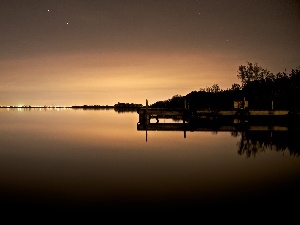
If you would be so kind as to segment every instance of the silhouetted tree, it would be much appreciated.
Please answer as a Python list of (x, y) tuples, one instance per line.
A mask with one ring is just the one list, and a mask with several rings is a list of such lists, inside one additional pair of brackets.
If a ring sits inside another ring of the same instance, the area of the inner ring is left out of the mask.
[(233, 83), (235, 84), (232, 84), (231, 90), (234, 91), (240, 91), (241, 90), (241, 86), (239, 84)]
[(221, 90), (218, 84), (213, 84), (215, 85), (212, 85), (211, 89), (213, 93), (217, 93), (221, 91)]
[(247, 66), (242, 66), (244, 65), (239, 66), (238, 74), (237, 77), (242, 80), (241, 81), (243, 87), (253, 81), (265, 81), (266, 79), (270, 79), (272, 80), (274, 76), (273, 75), (269, 70), (263, 68), (256, 63), (252, 64), (254, 63), (247, 62)]

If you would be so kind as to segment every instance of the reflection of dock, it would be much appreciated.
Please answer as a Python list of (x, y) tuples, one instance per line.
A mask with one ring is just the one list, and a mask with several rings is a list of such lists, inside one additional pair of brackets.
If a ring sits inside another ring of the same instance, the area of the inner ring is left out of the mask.
[(144, 131), (148, 130), (149, 131), (192, 131), (190, 132), (197, 131), (220, 131), (235, 132), (246, 131), (244, 130), (251, 131), (287, 131), (289, 127), (285, 126), (280, 126), (272, 125), (274, 126), (253, 125), (254, 126), (248, 125), (234, 124), (230, 125), (208, 126), (195, 126), (184, 123), (150, 123), (147, 125), (142, 124), (138, 123), (137, 126), (137, 130)]

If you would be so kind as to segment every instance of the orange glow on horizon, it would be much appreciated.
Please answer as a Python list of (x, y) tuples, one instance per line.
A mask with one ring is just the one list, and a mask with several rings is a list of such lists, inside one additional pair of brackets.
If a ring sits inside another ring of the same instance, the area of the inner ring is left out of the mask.
[[(168, 99), (177, 94), (181, 95), (185, 95), (193, 91), (210, 86), (216, 83), (223, 89), (231, 87), (231, 84), (238, 82), (236, 75), (238, 64), (230, 66), (226, 60), (226, 56), (209, 52), (201, 54), (186, 52), (174, 52), (170, 53), (152, 52), (92, 52), (73, 53), (56, 55), (47, 55), (29, 58), (20, 58), (17, 60), (7, 60), (1, 63), (2, 71), (7, 74), (3, 91), (9, 92), (13, 90), (16, 92), (15, 97), (11, 97), (11, 102), (3, 102), (5, 99), (0, 99), (3, 104), (14, 104), (15, 101), (21, 101), (30, 104), (44, 105), (49, 103), (49, 99), (54, 97), (50, 104), (68, 105), (77, 104), (97, 104), (110, 105), (120, 102), (131, 102), (144, 104), (146, 98), (153, 102)], [(23, 96), (21, 100), (16, 96)]]

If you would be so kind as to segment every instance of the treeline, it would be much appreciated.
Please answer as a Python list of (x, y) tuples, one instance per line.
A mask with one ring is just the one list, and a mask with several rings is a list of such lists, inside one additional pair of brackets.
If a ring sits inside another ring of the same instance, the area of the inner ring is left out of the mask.
[(178, 108), (187, 107), (191, 109), (197, 109), (226, 110), (234, 108), (234, 101), (248, 101), (248, 109), (263, 109), (261, 110), (271, 109), (300, 110), (300, 67), (296, 69), (292, 69), (290, 73), (282, 72), (275, 74), (272, 73), (268, 70), (263, 68), (256, 63), (247, 62), (247, 66), (239, 65), (237, 78), (241, 80), (241, 84), (234, 83), (230, 89), (222, 90), (217, 83), (213, 85), (213, 86), (199, 89), (199, 91), (193, 91), (185, 96), (177, 95), (174, 96), (170, 99), (156, 102), (149, 107), (170, 108)]
[(136, 108), (143, 107), (143, 106), (142, 104), (130, 103), (121, 103), (119, 102), (115, 104), (114, 107), (117, 108)]

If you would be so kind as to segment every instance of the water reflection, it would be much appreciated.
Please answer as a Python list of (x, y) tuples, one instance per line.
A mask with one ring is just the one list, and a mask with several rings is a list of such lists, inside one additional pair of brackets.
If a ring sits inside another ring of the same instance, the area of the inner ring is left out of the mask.
[(245, 131), (240, 133), (232, 132), (232, 136), (241, 136), (240, 140), (238, 143), (238, 154), (242, 155), (246, 155), (248, 157), (254, 156), (255, 157), (258, 153), (268, 151), (268, 150), (273, 151), (284, 152), (288, 151), (289, 155), (299, 157), (300, 153), (299, 143), (300, 137), (300, 131)]
[(188, 132), (210, 132), (217, 135), (220, 132), (230, 132), (231, 136), (240, 139), (237, 144), (237, 153), (240, 155), (246, 155), (246, 157), (255, 157), (258, 153), (267, 151), (288, 152), (289, 155), (298, 157), (300, 154), (299, 142), (300, 138), (300, 131), (298, 127), (278, 126), (274, 124), (262, 125), (258, 125), (239, 123), (229, 123), (225, 124), (205, 123), (200, 126), (196, 124), (189, 124), (181, 119), (175, 118), (168, 118), (167, 122), (164, 120), (162, 124), (156, 118), (151, 118), (150, 123), (146, 124), (137, 123), (137, 131), (145, 131), (146, 139), (146, 143), (148, 140), (148, 132), (153, 131), (167, 131), (171, 132), (178, 131), (183, 131), (183, 138), (187, 138)]
[[(291, 199), (295, 204), (300, 199), (299, 192), (300, 157), (297, 147), (299, 133), (289, 130), (270, 127), (266, 130), (249, 129), (243, 130), (239, 127), (232, 130), (227, 126), (212, 129), (208, 127), (194, 127), (188, 131), (179, 120), (173, 121), (171, 129), (159, 130), (168, 119), (161, 119), (157, 125), (154, 118), (153, 130), (137, 130), (138, 115), (136, 111), (126, 112), (115, 110), (96, 110), (72, 109), (40, 111), (36, 109), (19, 111), (15, 109), (8, 111), (3, 108), (0, 112), (0, 201), (2, 205), (9, 204), (13, 210), (19, 204), (20, 211), (29, 206), (27, 202), (32, 202), (34, 211), (42, 206), (54, 208), (99, 209), (103, 210), (111, 208), (129, 209), (145, 211), (159, 208), (163, 210), (176, 208), (181, 209), (188, 208), (193, 205), (201, 212), (206, 209), (212, 213), (218, 206), (219, 212), (232, 206), (231, 217), (239, 208), (243, 213), (251, 209), (250, 205), (255, 204), (255, 211), (259, 207), (264, 213), (266, 208), (276, 210), (283, 205), (287, 209), (292, 209)], [(151, 138), (145, 143), (145, 132)]]

